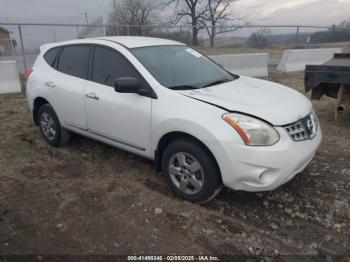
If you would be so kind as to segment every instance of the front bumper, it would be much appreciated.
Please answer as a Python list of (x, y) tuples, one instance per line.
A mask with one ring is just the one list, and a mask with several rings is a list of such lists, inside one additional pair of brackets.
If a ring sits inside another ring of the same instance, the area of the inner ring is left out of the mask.
[(239, 145), (226, 142), (206, 141), (217, 160), (222, 176), (223, 184), (227, 187), (237, 190), (251, 191), (254, 192), (272, 190), (292, 179), (295, 175), (303, 171), (313, 158), (317, 149), (320, 144), (322, 137), (321, 129), (319, 128), (316, 135), (313, 139), (297, 142), (293, 141), (282, 127), (275, 128), (280, 134), (280, 141), (274, 145), (270, 146), (253, 146)]

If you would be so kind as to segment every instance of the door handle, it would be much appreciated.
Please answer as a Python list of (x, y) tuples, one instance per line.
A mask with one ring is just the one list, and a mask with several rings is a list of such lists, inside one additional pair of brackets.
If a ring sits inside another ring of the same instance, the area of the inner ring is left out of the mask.
[(99, 100), (99, 99), (98, 95), (97, 97), (95, 93), (89, 93), (85, 95), (87, 96), (86, 97), (91, 99), (98, 100)]
[(55, 85), (53, 81), (47, 81), (49, 82), (45, 82), (46, 86), (51, 87), (55, 87)]

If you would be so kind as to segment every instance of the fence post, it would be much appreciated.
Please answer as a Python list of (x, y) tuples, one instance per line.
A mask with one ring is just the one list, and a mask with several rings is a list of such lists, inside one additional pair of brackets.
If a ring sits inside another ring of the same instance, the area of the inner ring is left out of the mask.
[(298, 42), (299, 34), (300, 26), (297, 26), (297, 29), (295, 41), (295, 47), (298, 47)]
[(127, 27), (127, 36), (130, 36), (130, 29), (128, 24)]
[(54, 42), (57, 42), (56, 31), (55, 33), (55, 28), (52, 28), (52, 32), (54, 40)]
[(22, 33), (21, 27), (22, 26), (18, 25), (19, 34), (21, 46), (22, 54), (24, 69), (25, 72), (27, 70), (27, 66), (24, 48)]

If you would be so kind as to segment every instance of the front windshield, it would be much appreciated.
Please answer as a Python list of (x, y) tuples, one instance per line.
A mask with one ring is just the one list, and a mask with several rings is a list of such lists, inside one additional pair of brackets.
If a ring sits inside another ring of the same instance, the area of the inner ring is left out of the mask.
[(131, 50), (136, 57), (163, 86), (174, 89), (180, 89), (180, 87), (184, 87), (184, 89), (200, 88), (233, 80), (237, 78), (224, 70), (219, 66), (198, 52), (186, 46), (179, 46), (155, 46), (135, 48)]

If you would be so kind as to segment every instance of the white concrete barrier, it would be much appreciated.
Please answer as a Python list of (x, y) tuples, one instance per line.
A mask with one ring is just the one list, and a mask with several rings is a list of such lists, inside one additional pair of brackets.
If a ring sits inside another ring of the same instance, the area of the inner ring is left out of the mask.
[(0, 61), (0, 94), (7, 93), (11, 93), (20, 92), (21, 90), (21, 84), (18, 73), (15, 60), (12, 60), (8, 61)]
[(283, 56), (277, 68), (278, 71), (284, 72), (288, 72), (301, 71), (305, 70), (305, 67), (307, 64), (316, 65), (322, 64), (332, 58), (334, 53), (341, 53), (343, 49), (339, 48), (322, 48), (318, 49), (302, 49), (288, 50), (284, 51)]
[(251, 76), (268, 76), (268, 67), (269, 53), (253, 53), (251, 54), (236, 54), (220, 55), (208, 56), (212, 59), (217, 63), (223, 66), (227, 70), (232, 73), (240, 75)]

